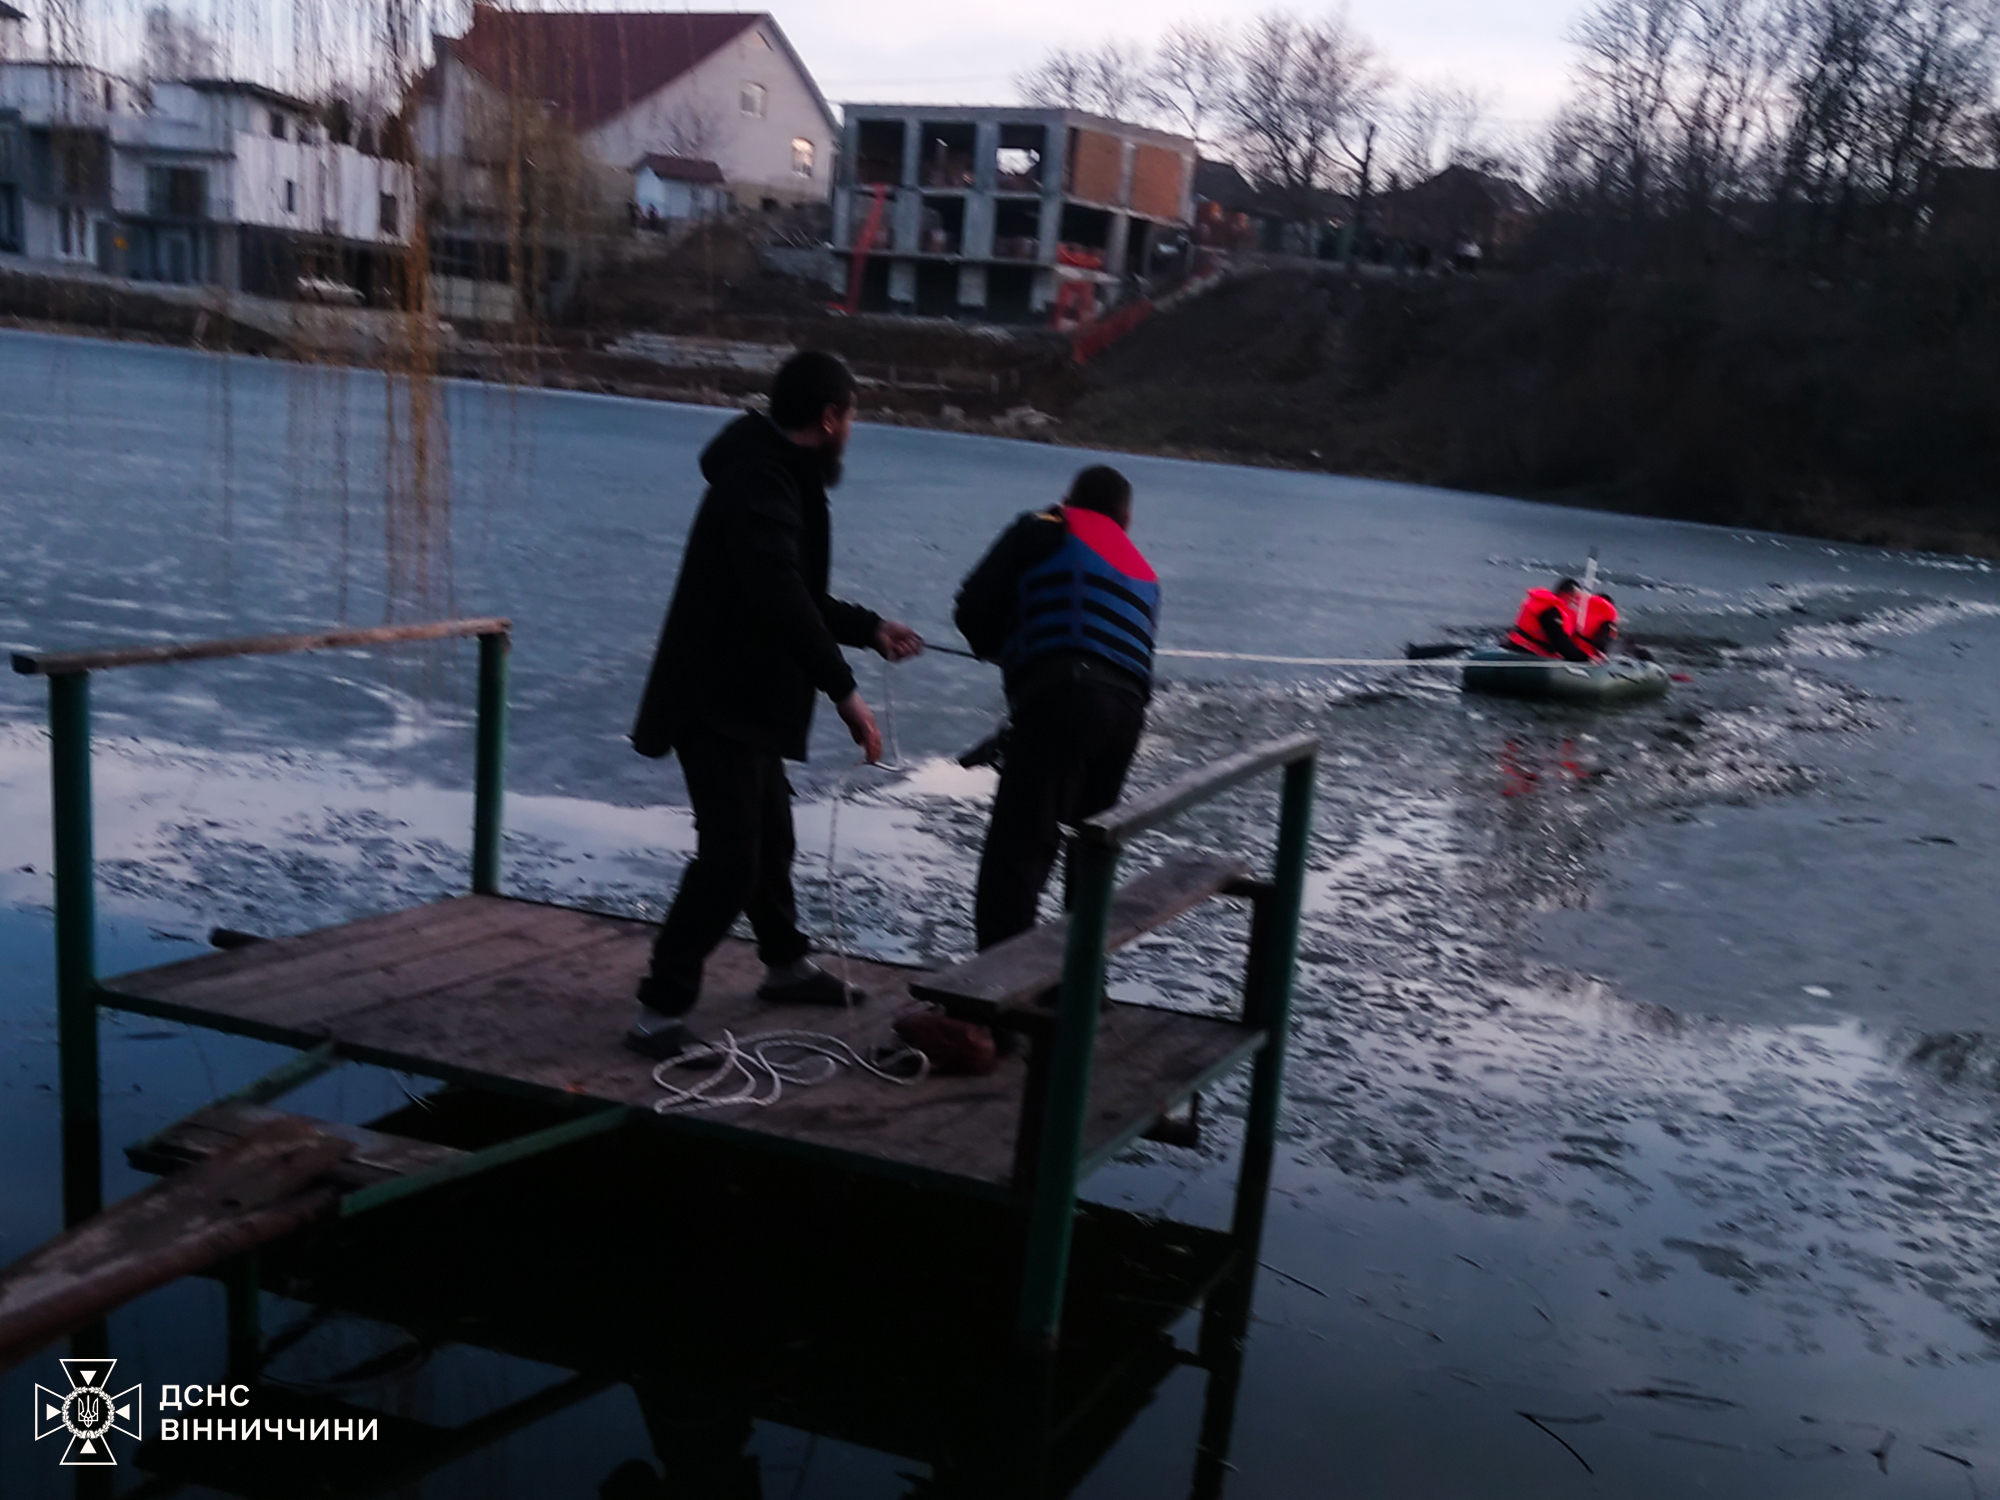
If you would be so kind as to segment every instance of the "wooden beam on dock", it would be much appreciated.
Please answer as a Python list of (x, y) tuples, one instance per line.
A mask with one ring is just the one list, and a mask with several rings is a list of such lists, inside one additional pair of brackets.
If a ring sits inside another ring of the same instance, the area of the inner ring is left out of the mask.
[(296, 1116), (276, 1118), (210, 1159), (140, 1191), (0, 1271), (0, 1369), (7, 1369), (67, 1333), (89, 1324), (145, 1292), (287, 1234), (338, 1211), (339, 1189), (318, 1179), (353, 1149), (351, 1143)]
[[(1053, 1026), (1055, 1013), (1040, 1003), (1061, 981), (1070, 924), (1067, 915), (1041, 924), (949, 968), (912, 981), (910, 988), (914, 996), (942, 1005), (952, 1015), (982, 1023), (1009, 1025), (1026, 1030)], [(1107, 952), (1116, 951), (1238, 885), (1250, 876), (1250, 866), (1235, 857), (1196, 852), (1170, 861), (1121, 887), (1112, 897), (1106, 937)]]
[(445, 620), (402, 625), (337, 629), (306, 633), (186, 642), (173, 642), (60, 653), (17, 652), (11, 656), (16, 674), (58, 677), (118, 667), (382, 645), (424, 640), (505, 635), (512, 629), (510, 619), (488, 617)]

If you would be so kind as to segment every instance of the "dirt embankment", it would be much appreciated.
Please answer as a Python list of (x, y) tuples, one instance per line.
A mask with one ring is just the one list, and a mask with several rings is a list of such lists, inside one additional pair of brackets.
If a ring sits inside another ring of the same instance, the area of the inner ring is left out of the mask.
[(1334, 271), (1280, 270), (1242, 279), (1145, 324), (1090, 368), (1087, 390), (1061, 412), (1064, 441), (1275, 463), (1878, 544), (2000, 554), (2000, 274), (1970, 266), (1930, 269), (1895, 282), (1840, 287), (1767, 271), (1674, 278), (1551, 273), (1482, 279), (1350, 279)]
[[(695, 237), (591, 279), (572, 323), (533, 331), (454, 329), (437, 350), (439, 374), (639, 396), (741, 405), (768, 386), (768, 369), (678, 368), (670, 351), (645, 353), (645, 336), (836, 350), (855, 364), (874, 420), (1049, 438), (1069, 444), (1317, 469), (1860, 542), (2000, 556), (2000, 269), (1934, 265), (1893, 280), (1835, 285), (1791, 273), (1751, 268), (1676, 277), (1546, 272), (1476, 278), (1351, 278), (1335, 267), (1274, 269), (1240, 277), (1146, 322), (1082, 371), (1068, 361), (1066, 342), (1040, 328), (1008, 335), (934, 320), (836, 316), (807, 284), (766, 272), (740, 233)], [(319, 361), (329, 358), (227, 314), (141, 289), (71, 282), (0, 272), (0, 319)]]

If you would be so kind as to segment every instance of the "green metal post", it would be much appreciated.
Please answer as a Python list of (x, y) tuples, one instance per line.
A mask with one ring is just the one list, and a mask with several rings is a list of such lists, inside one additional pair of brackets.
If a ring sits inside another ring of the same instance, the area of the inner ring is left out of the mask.
[(101, 1141), (94, 923), (94, 887), (88, 674), (78, 673), (50, 677), (52, 814), (60, 1095), (64, 1165), (65, 1223), (73, 1227), (102, 1208)]
[(1292, 985), (1295, 968), (1317, 762), (1309, 757), (1285, 766), (1272, 894), (1256, 925), (1261, 928), (1252, 947), (1256, 991), (1248, 1020), (1266, 1031), (1267, 1039), (1256, 1059), (1246, 1123), (1245, 1157), (1235, 1211), (1236, 1229), (1240, 1237), (1250, 1216), (1261, 1219), (1261, 1200), (1268, 1176), (1279, 1114)]
[(1074, 883), (1056, 1031), (1053, 1038), (1046, 1106), (1029, 1224), (1018, 1325), (1023, 1342), (1051, 1349), (1057, 1340), (1067, 1272), (1081, 1146), (1087, 1109), (1101, 995), (1105, 978), (1110, 904), (1119, 850), (1110, 844), (1088, 843), (1073, 849)]
[(472, 877), (472, 890), (478, 894), (499, 894), (505, 755), (507, 731), (507, 690), (510, 635), (498, 633), (479, 636), (479, 672)]

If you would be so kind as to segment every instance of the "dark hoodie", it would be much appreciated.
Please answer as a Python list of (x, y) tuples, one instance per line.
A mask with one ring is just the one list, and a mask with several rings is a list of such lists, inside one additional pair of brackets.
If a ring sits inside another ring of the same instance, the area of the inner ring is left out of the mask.
[(693, 522), (631, 738), (640, 754), (657, 758), (670, 752), (683, 728), (694, 723), (756, 749), (804, 760), (816, 690), (839, 702), (856, 686), (839, 646), (871, 646), (881, 618), (870, 610), (829, 597), (830, 515), (817, 451), (793, 444), (764, 415), (752, 413), (729, 423), (704, 451), (699, 465), (709, 485)]

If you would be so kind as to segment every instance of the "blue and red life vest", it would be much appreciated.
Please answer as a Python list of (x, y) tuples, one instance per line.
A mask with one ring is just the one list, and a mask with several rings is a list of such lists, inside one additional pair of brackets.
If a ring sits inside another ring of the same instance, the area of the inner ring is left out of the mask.
[(1050, 557), (1020, 574), (1014, 624), (1000, 659), (1009, 674), (1054, 651), (1081, 651), (1098, 655), (1150, 685), (1160, 593), (1154, 571), (1115, 520), (1092, 511), (1064, 505), (1055, 512), (1066, 525), (1067, 537)]

